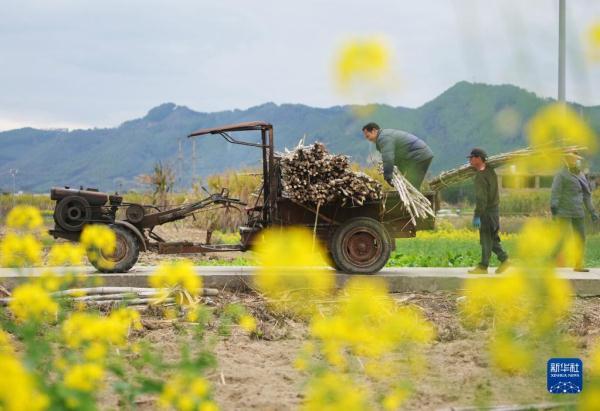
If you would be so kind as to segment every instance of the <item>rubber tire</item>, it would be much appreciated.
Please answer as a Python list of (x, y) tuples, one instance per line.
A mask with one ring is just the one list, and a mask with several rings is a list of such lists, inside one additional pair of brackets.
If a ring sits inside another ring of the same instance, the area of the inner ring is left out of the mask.
[(122, 246), (126, 247), (123, 257), (117, 261), (107, 258), (101, 254), (99, 255), (88, 250), (87, 255), (90, 262), (99, 272), (108, 273), (127, 272), (135, 265), (139, 257), (140, 247), (138, 238), (128, 228), (118, 225), (109, 225), (110, 229), (115, 232), (117, 239), (117, 245), (120, 241)]
[[(68, 196), (59, 201), (55, 207), (54, 213), (53, 215), (55, 223), (60, 227), (66, 231), (72, 232), (81, 231), (83, 227), (91, 218), (91, 211), (89, 203), (86, 198), (75, 195)], [(80, 221), (75, 224), (72, 223), (67, 214), (67, 205), (74, 202), (78, 204), (79, 208), (83, 208), (83, 212)]]
[[(338, 270), (351, 274), (371, 274), (376, 273), (384, 267), (390, 256), (392, 247), (390, 235), (385, 228), (379, 221), (366, 217), (357, 217), (348, 220), (338, 227), (333, 235), (330, 250), (335, 265)], [(351, 260), (344, 248), (344, 241), (348, 235), (352, 235), (352, 232), (359, 230), (363, 228), (375, 237), (375, 241), (380, 245), (381, 251), (374, 261), (369, 264), (364, 264), (358, 265)]]
[(329, 249), (326, 254), (328, 264), (334, 269), (337, 271), (342, 271), (342, 267), (341, 269), (334, 260), (332, 252)]

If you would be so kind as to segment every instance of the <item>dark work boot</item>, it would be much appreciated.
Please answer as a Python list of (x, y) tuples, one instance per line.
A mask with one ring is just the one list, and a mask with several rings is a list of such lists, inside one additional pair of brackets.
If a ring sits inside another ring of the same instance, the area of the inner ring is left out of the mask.
[(477, 266), (470, 270), (468, 270), (468, 273), (471, 274), (488, 274), (488, 270), (487, 267), (484, 267), (480, 265), (477, 265)]
[(507, 259), (500, 264), (495, 271), (496, 274), (501, 274), (503, 273), (509, 269), (511, 264), (510, 263), (508, 259)]

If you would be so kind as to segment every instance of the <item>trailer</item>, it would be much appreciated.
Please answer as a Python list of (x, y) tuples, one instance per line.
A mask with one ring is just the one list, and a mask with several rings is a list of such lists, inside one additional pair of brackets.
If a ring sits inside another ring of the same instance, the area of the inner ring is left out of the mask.
[[(199, 201), (164, 210), (155, 206), (124, 202), (121, 196), (104, 193), (94, 189), (51, 188), (51, 199), (56, 201), (54, 213), (55, 228), (49, 232), (55, 238), (78, 241), (85, 226), (89, 224), (107, 224), (116, 235), (116, 250), (110, 255), (89, 254), (90, 261), (100, 272), (126, 272), (134, 266), (141, 252), (152, 252), (160, 254), (184, 254), (233, 251), (249, 251), (260, 240), (262, 230), (272, 227), (303, 226), (315, 231), (317, 236), (327, 250), (331, 266), (342, 272), (354, 274), (368, 274), (375, 273), (385, 266), (396, 244), (395, 238), (415, 237), (417, 230), (434, 228), (434, 217), (417, 221), (416, 226), (402, 205), (396, 192), (385, 192), (382, 199), (354, 206), (331, 203), (323, 205), (318, 209), (292, 200), (286, 196), (281, 187), (281, 174), (278, 159), (274, 151), (274, 128), (269, 122), (255, 121), (198, 130), (187, 136), (193, 138), (221, 135), (228, 143), (246, 146), (261, 150), (262, 160), (262, 182), (256, 199), (252, 205), (230, 197), (227, 187)], [(153, 231), (155, 227), (191, 216), (203, 209), (214, 207), (244, 207), (245, 223), (239, 227), (240, 243), (233, 245), (210, 244), (209, 238), (203, 243), (184, 241), (168, 242)], [(236, 139), (229, 133), (242, 132), (260, 132), (260, 143)], [(438, 206), (435, 193), (425, 193), (435, 210)], [(118, 211), (124, 209), (124, 218), (117, 218)]]

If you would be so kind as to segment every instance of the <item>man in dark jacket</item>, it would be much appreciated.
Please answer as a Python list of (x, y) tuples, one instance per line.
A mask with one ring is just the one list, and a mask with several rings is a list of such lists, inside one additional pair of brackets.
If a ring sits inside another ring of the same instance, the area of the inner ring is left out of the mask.
[(575, 263), (574, 271), (581, 272), (589, 272), (584, 266), (585, 242), (585, 211), (587, 210), (594, 222), (598, 221), (599, 217), (591, 201), (591, 189), (585, 176), (581, 171), (581, 162), (582, 158), (574, 154), (567, 154), (565, 158), (566, 167), (561, 170), (554, 178), (552, 186), (551, 199), (551, 211), (553, 216), (566, 225), (570, 225), (580, 241), (581, 246), (579, 254)]
[(398, 167), (398, 169), (415, 188), (419, 189), (433, 158), (433, 153), (426, 143), (417, 137), (409, 133), (400, 130), (390, 129), (382, 129), (375, 123), (369, 123), (361, 129), (366, 139), (376, 144), (377, 150), (381, 153), (383, 162), (383, 171), (385, 180), (391, 185), (394, 167)]
[(495, 273), (503, 273), (509, 266), (507, 253), (502, 248), (499, 235), (500, 228), (499, 223), (499, 195), (497, 175), (492, 167), (487, 166), (486, 162), (487, 158), (485, 151), (479, 148), (474, 148), (468, 157), (471, 165), (476, 171), (474, 179), (476, 206), (474, 211), (473, 226), (479, 229), (480, 242), (482, 251), (482, 255), (480, 263), (474, 268), (468, 271), (471, 274), (487, 274), (491, 254), (493, 251), (501, 262)]

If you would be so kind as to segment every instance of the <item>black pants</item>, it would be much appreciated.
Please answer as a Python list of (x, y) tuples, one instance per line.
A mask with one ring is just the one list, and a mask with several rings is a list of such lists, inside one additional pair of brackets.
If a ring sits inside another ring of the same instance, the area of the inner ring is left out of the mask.
[(489, 266), (489, 262), (492, 252), (496, 255), (501, 263), (508, 259), (508, 255), (502, 247), (499, 235), (500, 226), (499, 225), (499, 214), (497, 213), (486, 213), (481, 216), (481, 223), (479, 231), (480, 237), (480, 242), (482, 250), (482, 254), (481, 261), (479, 265), (486, 268)]
[(402, 169), (400, 169), (404, 174), (406, 178), (415, 188), (419, 190), (422, 183), (428, 170), (433, 158), (429, 158), (429, 159), (418, 162), (412, 162)]
[(570, 225), (573, 232), (578, 238), (581, 244), (581, 248), (580, 253), (576, 256), (575, 267), (578, 268), (584, 267), (585, 243), (585, 218), (574, 218), (558, 217), (558, 219), (565, 228)]

